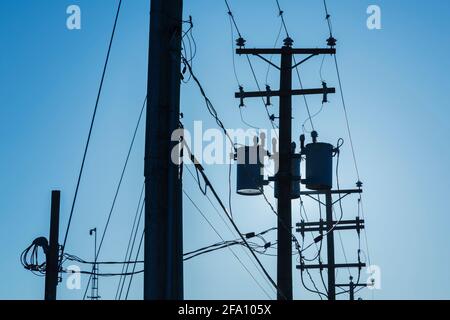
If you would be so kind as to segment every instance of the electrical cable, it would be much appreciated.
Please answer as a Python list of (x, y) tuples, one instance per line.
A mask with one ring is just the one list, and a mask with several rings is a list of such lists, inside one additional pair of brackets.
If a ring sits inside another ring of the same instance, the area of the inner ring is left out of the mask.
[[(128, 242), (124, 260), (126, 261), (128, 258), (129, 253), (132, 241), (133, 241), (133, 234), (135, 234), (135, 228), (137, 233), (136, 221), (137, 222), (138, 221), (138, 217), (140, 212), (141, 202), (143, 194), (145, 188), (145, 184), (144, 182), (140, 193), (139, 199), (134, 218), (132, 228)], [(116, 292), (115, 296), (115, 300), (117, 300), (121, 285), (122, 281), (124, 280), (122, 276), (120, 279), (119, 277), (119, 283)], [(122, 272), (126, 271), (125, 270), (125, 265), (123, 265), (122, 268)]]
[[(208, 224), (219, 237), (222, 241), (226, 241), (224, 239), (202, 211), (195, 203), (183, 188), (183, 192), (192, 204), (205, 220)], [(266, 295), (270, 300), (270, 296), (264, 288), (254, 276), (237, 255), (229, 246), (228, 248), (233, 255), (239, 262), (247, 272), (252, 278), (258, 286)]]
[[(101, 238), (95, 259), (97, 260), (101, 250), (110, 222), (115, 206), (117, 198), (119, 193), (129, 160), (135, 141), (145, 107), (147, 103), (147, 97), (146, 97), (141, 108), (139, 115), (128, 150), (124, 165), (123, 166), (120, 177), (113, 199), (107, 218), (106, 222)], [(83, 297), (83, 301), (85, 299), (91, 278), (91, 275), (88, 280), (87, 286)]]
[[(316, 115), (312, 116), (310, 110), (308, 101), (306, 95), (303, 95), (303, 99), (305, 104), (308, 116), (308, 117), (305, 122), (310, 122), (312, 130), (313, 131), (315, 130), (314, 125), (312, 120), (318, 113)], [(287, 38), (290, 38), (289, 34), (284, 18), (284, 11), (282, 10), (278, 0), (276, 0), (276, 3), (279, 11), (279, 15), (280, 17), (286, 33)], [(295, 67), (296, 74), (299, 82), (300, 88), (303, 89), (303, 84), (299, 71), (299, 67), (296, 60), (295, 55), (293, 55), (293, 59)], [(302, 128), (304, 128), (304, 124), (303, 122)], [(322, 106), (323, 108), (323, 103)]]
[(216, 110), (214, 106), (210, 100), (207, 96), (199, 80), (194, 73), (191, 65), (188, 60), (184, 57), (182, 57), (182, 60), (185, 65), (188, 69), (193, 79), (197, 85), (203, 98), (204, 98), (207, 109), (210, 114), (214, 119), (217, 124), (224, 133), (230, 142), (232, 147), (233, 147), (236, 152), (236, 149), (235, 144), (233, 140), (230, 136), (227, 130), (224, 126), (222, 121), (220, 119)]
[[(230, 234), (234, 235), (234, 233), (232, 229), (226, 221), (222, 214), (219, 211), (210, 198), (207, 193), (206, 184), (205, 186), (205, 190), (199, 189), (206, 198), (217, 214), (218, 216), (226, 227), (229, 230)], [(272, 287), (272, 283), (267, 279), (265, 274), (261, 270), (256, 262), (252, 258), (247, 250), (243, 250), (243, 251), (255, 267), (268, 284)], [(200, 184), (198, 175), (198, 171), (196, 167), (197, 177), (197, 178), (194, 175), (187, 165), (186, 168), (189, 173), (193, 178), (195, 180), (197, 179), (200, 187)]]
[[(231, 10), (231, 8), (227, 0), (224, 0), (228, 11), (227, 13), (232, 20), (234, 26), (238, 34), (239, 38), (238, 40), (241, 40), (243, 46), (244, 44), (245, 46), (245, 40), (244, 40), (240, 31), (237, 25), (234, 15)], [(279, 128), (274, 124), (274, 119), (270, 114), (267, 104), (265, 102), (263, 97), (261, 97), (262, 102), (264, 106), (269, 120), (270, 120), (272, 128), (274, 129), (275, 133), (278, 138), (278, 134), (275, 129)], [(246, 59), (248, 63), (252, 73), (254, 79), (256, 84), (259, 91), (261, 91), (261, 87), (260, 86), (254, 68), (248, 55), (246, 55)]]
[(118, 6), (113, 27), (111, 35), (108, 49), (99, 87), (90, 126), (88, 135), (83, 155), (81, 166), (79, 172), (74, 195), (69, 216), (68, 223), (66, 229), (62, 247), (62, 252), (64, 252), (72, 220), (78, 193), (83, 172), (86, 158), (89, 146), (94, 124), (96, 116), (105, 77), (110, 55), (114, 37), (121, 8), (122, 0), (119, 0)]
[[(127, 291), (125, 296), (125, 300), (128, 300), (128, 297), (130, 290), (133, 278), (134, 277), (136, 264), (135, 265), (134, 263), (133, 268), (129, 283), (128, 284)], [(137, 261), (139, 254), (143, 243), (145, 232), (145, 228), (142, 232), (141, 239), (140, 239), (138, 248), (136, 253), (135, 260)]]
[[(343, 86), (338, 63), (337, 59), (337, 55), (334, 55), (335, 68), (336, 70), (338, 81), (341, 100), (345, 118), (347, 130), (348, 135), (352, 153), (353, 160), (358, 181), (360, 181), (360, 177), (356, 157), (354, 145), (351, 132), (348, 115), (346, 102), (343, 90)], [(334, 47), (336, 40), (335, 38), (334, 40), (331, 20), (331, 16), (329, 13), (327, 4), (326, 0), (323, 0), (324, 7), (326, 15), (326, 18), (328, 25), (329, 32), (331, 43)]]
[(279, 15), (281, 18), (283, 27), (284, 27), (286, 34), (287, 37), (290, 38), (289, 34), (284, 18), (284, 12), (281, 8), (278, 0), (276, 0), (276, 3), (279, 11)]
[[(283, 25), (284, 24), (280, 23), (280, 27), (274, 44), (273, 48), (276, 48), (278, 44), (279, 38), (280, 38), (283, 27)], [(269, 73), (271, 69), (272, 65), (269, 63), (267, 67), (265, 81), (266, 85), (268, 85), (268, 79)], [(273, 56), (275, 55), (271, 54), (269, 58), (269, 61), (272, 62)]]
[[(134, 235), (133, 234), (133, 230), (130, 236), (130, 241), (131, 239), (132, 234), (133, 236), (133, 237), (128, 257), (125, 258), (125, 260), (130, 260), (133, 252), (136, 240), (137, 235), (142, 218), (144, 210), (145, 203), (145, 199), (143, 199), (142, 204), (140, 210), (139, 217), (134, 231)], [(119, 282), (120, 289), (119, 291), (119, 287), (117, 288), (118, 296), (118, 301), (121, 298), (123, 290), (125, 283), (126, 277), (123, 277), (123, 280), (121, 285)], [(128, 263), (125, 267), (125, 272), (128, 272), (129, 265)], [(139, 206), (138, 209), (139, 211)]]
[[(311, 234), (313, 241), (317, 251), (317, 254), (314, 260), (317, 259), (320, 265), (322, 262), (321, 258), (321, 254), (323, 243), (323, 238), (324, 237), (320, 238), (319, 245), (317, 245), (317, 242), (313, 239), (315, 239), (313, 235)], [(303, 205), (303, 201), (300, 195), (300, 217), (303, 221), (302, 211), (302, 209), (305, 216), (306, 223), (307, 222), (309, 222), (308, 214), (307, 214), (305, 206)], [(328, 289), (325, 283), (323, 275), (322, 269), (318, 269), (320, 270), (320, 275), (321, 281), (325, 291), (325, 296), (328, 296)], [(322, 221), (322, 215), (320, 197), (318, 194), (319, 213), (320, 221)], [(303, 261), (309, 261), (301, 254), (300, 256)], [(317, 288), (317, 287), (314, 282), (311, 275), (309, 275), (310, 278), (313, 283), (314, 287)], [(304, 237), (302, 237), (302, 247), (304, 247)], [(307, 272), (309, 272), (308, 268), (307, 270), (306, 268)], [(322, 297), (321, 293), (319, 296)], [(307, 249), (303, 250), (304, 251)], [(315, 290), (318, 291), (320, 290)]]
[(195, 165), (197, 169), (201, 174), (204, 181), (209, 188), (231, 224), (235, 230), (239, 235), (257, 263), (267, 278), (271, 283), (276, 290), (278, 294), (286, 299), (286, 297), (272, 278), (260, 260), (250, 246), (247, 241), (243, 236), (238, 227), (227, 211), (227, 210), (218, 194), (215, 189), (206, 175), (202, 166), (196, 160), (194, 156), (187, 145), (185, 143), (185, 146), (193, 161), (192, 161)]

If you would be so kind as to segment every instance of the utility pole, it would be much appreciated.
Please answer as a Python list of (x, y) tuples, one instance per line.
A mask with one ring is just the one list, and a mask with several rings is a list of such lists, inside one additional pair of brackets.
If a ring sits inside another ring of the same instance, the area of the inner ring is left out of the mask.
[(180, 168), (171, 158), (171, 151), (177, 145), (178, 141), (171, 141), (172, 132), (179, 128), (180, 110), (180, 77), (182, 25), (182, 0), (151, 0), (148, 75), (145, 156), (144, 172), (145, 180), (145, 205), (144, 278), (144, 300), (151, 300), (161, 299), (166, 300), (183, 299), (182, 190)]
[(366, 283), (354, 283), (353, 278), (354, 277), (350, 276), (350, 283), (346, 284), (336, 284), (336, 287), (340, 287), (343, 288), (348, 287), (349, 299), (351, 301), (355, 300), (355, 289), (357, 288), (366, 287), (370, 286)]
[(279, 300), (285, 299), (292, 300), (293, 293), (292, 284), (292, 233), (291, 192), (292, 180), (291, 167), (292, 159), (292, 119), (292, 97), (289, 93), (292, 89), (292, 54), (290, 49), (292, 45), (292, 40), (286, 39), (282, 48), (281, 53), (280, 90), (283, 94), (279, 98), (279, 168), (276, 176), (278, 180), (279, 190), (279, 195), (277, 205), (278, 221), (277, 236), (278, 240), (277, 253), (277, 283), (280, 290), (278, 297)]
[[(325, 195), (326, 217), (326, 221), (312, 222), (306, 222), (302, 220), (300, 223), (297, 223), (297, 230), (304, 238), (305, 232), (319, 232), (321, 237), (326, 236), (327, 240), (327, 264), (312, 264), (306, 265), (303, 261), (296, 267), (302, 272), (308, 269), (326, 269), (328, 278), (328, 300), (336, 300), (336, 287), (349, 287), (350, 298), (354, 298), (354, 288), (358, 287), (367, 286), (364, 284), (355, 284), (350, 278), (350, 284), (336, 284), (335, 271), (338, 268), (354, 268), (361, 269), (367, 265), (359, 261), (356, 263), (349, 263), (339, 264), (335, 263), (334, 231), (343, 230), (355, 230), (359, 233), (364, 227), (364, 220), (358, 217), (354, 220), (341, 220), (335, 221), (333, 218), (333, 205), (345, 197), (351, 194), (360, 194), (362, 191), (359, 184), (358, 189), (340, 190), (303, 191), (299, 194), (311, 197), (314, 195)], [(339, 198), (333, 202), (332, 194), (339, 196)], [(320, 200), (314, 199), (320, 203)]]
[[(244, 105), (243, 99), (253, 97), (265, 97), (269, 100), (273, 96), (279, 96), (279, 160), (278, 171), (274, 178), (278, 182), (279, 190), (277, 207), (278, 219), (277, 275), (278, 297), (279, 300), (292, 300), (293, 295), (292, 284), (292, 236), (291, 191), (293, 179), (298, 179), (298, 177), (293, 177), (291, 166), (293, 156), (292, 145), (292, 95), (308, 95), (321, 94), (325, 96), (330, 93), (335, 93), (335, 89), (325, 87), (318, 89), (310, 89), (292, 90), (292, 69), (298, 66), (313, 57), (322, 54), (336, 54), (335, 48), (319, 49), (298, 49), (292, 48), (293, 40), (289, 37), (284, 40), (284, 46), (280, 49), (250, 49), (242, 48), (245, 42), (242, 38), (238, 39), (237, 44), (241, 47), (235, 50), (237, 54), (251, 54), (259, 57), (279, 70), (280, 70), (280, 87), (279, 91), (271, 91), (269, 87), (266, 92), (244, 92), (242, 88), (234, 97), (241, 99), (241, 105)], [(274, 55), (276, 54), (281, 55), (281, 64), (280, 68), (262, 55)], [(310, 55), (293, 66), (293, 54)]]
[(56, 190), (52, 191), (51, 204), (50, 230), (49, 241), (49, 245), (48, 249), (46, 253), (46, 262), (45, 285), (45, 300), (56, 300), (58, 279), (59, 275), (59, 229), (60, 201), (60, 191)]
[(333, 217), (333, 207), (331, 191), (325, 191), (326, 207), (326, 218), (327, 234), (326, 233), (327, 240), (327, 252), (328, 274), (328, 300), (335, 300), (336, 296), (335, 265), (334, 226)]

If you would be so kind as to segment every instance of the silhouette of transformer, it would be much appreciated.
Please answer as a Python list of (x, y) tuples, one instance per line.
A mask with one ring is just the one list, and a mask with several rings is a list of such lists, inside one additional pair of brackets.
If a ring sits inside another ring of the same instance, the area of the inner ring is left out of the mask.
[[(296, 144), (292, 142), (292, 163), (291, 176), (292, 180), (291, 193), (291, 199), (296, 199), (300, 197), (300, 184), (304, 184), (308, 190), (324, 191), (332, 189), (333, 181), (333, 157), (336, 152), (336, 148), (331, 144), (317, 141), (318, 135), (316, 131), (311, 132), (312, 142), (305, 145), (305, 136), (301, 134), (300, 141), (300, 153), (295, 153)], [(276, 177), (279, 165), (278, 160), (278, 153), (275, 151), (272, 155), (264, 149), (263, 144), (259, 143), (255, 137), (253, 146), (243, 146), (238, 148), (234, 158), (237, 162), (237, 187), (236, 192), (241, 195), (248, 196), (255, 196), (263, 194), (263, 187), (273, 181), (275, 182), (274, 195), (278, 199), (279, 191), (279, 186)], [(266, 156), (273, 160), (275, 165), (275, 172), (274, 176), (264, 180), (264, 159)], [(300, 168), (302, 159), (305, 163), (305, 176), (302, 180)], [(272, 141), (273, 149), (276, 150), (276, 139)], [(261, 135), (261, 140), (264, 141), (265, 136)]]

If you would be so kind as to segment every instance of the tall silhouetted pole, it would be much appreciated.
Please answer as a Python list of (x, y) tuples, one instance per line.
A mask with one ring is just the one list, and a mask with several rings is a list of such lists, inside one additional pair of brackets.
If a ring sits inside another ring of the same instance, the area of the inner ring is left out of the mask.
[[(306, 49), (292, 48), (293, 40), (289, 37), (284, 40), (284, 45), (281, 49), (276, 48), (270, 49), (255, 49), (237, 48), (236, 53), (258, 56), (267, 62), (268, 60), (262, 57), (262, 55), (272, 55), (276, 54), (281, 56), (281, 67), (276, 66), (280, 71), (280, 87), (279, 91), (244, 92), (243, 90), (235, 94), (235, 97), (241, 99), (259, 97), (279, 97), (279, 150), (278, 171), (275, 176), (275, 180), (278, 182), (279, 192), (277, 205), (278, 223), (277, 234), (278, 238), (277, 243), (277, 274), (278, 300), (292, 300), (293, 296), (292, 283), (292, 209), (291, 205), (292, 197), (292, 182), (300, 177), (294, 177), (292, 173), (292, 160), (294, 156), (292, 145), (292, 97), (295, 95), (314, 95), (318, 94), (325, 95), (336, 92), (334, 88), (305, 89), (297, 90), (292, 90), (292, 69), (313, 57), (322, 54), (334, 54), (336, 49)], [(302, 61), (293, 66), (293, 56), (297, 54), (310, 55)]]
[(50, 230), (49, 241), (49, 246), (47, 250), (46, 257), (45, 289), (45, 300), (56, 300), (57, 289), (59, 269), (59, 243), (58, 245), (59, 237), (59, 226), (60, 204), (60, 191), (52, 191), (51, 206)]
[(279, 193), (277, 205), (278, 219), (277, 238), (278, 236), (277, 257), (277, 282), (281, 292), (282, 296), (278, 292), (278, 299), (285, 299), (292, 300), (292, 219), (291, 196), (292, 176), (291, 171), (292, 153), (291, 149), (292, 137), (292, 96), (290, 93), (292, 89), (292, 54), (291, 50), (292, 42), (287, 38), (281, 52), (280, 85), (280, 92), (284, 93), (280, 95), (279, 102), (279, 162), (277, 176), (276, 174), (279, 187)]
[(171, 150), (177, 145), (178, 141), (171, 141), (171, 133), (179, 127), (180, 113), (180, 77), (182, 24), (182, 0), (151, 0), (148, 81), (147, 97), (148, 97), (146, 128), (145, 157), (145, 211), (144, 300), (163, 299), (183, 299), (182, 217), (182, 207), (181, 180), (179, 166), (171, 160)]

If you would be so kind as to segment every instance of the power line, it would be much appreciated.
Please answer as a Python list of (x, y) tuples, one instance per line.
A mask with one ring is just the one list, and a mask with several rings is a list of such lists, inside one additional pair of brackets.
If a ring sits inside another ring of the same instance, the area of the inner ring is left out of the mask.
[[(338, 80), (340, 95), (345, 118), (346, 126), (350, 144), (353, 160), (354, 165), (359, 185), (361, 185), (359, 172), (355, 149), (354, 145), (350, 126), (349, 119), (345, 97), (343, 90), (342, 78), (340, 72), (339, 64), (336, 55), (334, 55), (334, 63)], [(336, 45), (336, 40), (333, 36), (333, 28), (330, 14), (328, 8), (327, 1), (323, 0), (324, 10), (325, 10), (326, 18), (329, 34), (328, 45), (332, 46)], [(358, 210), (361, 205), (361, 210), (363, 214), (363, 219), (365, 219), (363, 211), (362, 200), (362, 195), (360, 194), (358, 201)], [(367, 232), (368, 231), (364, 230), (365, 241), (367, 252), (369, 249), (367, 236)], [(370, 265), (371, 265), (370, 258), (368, 251), (367, 257)], [(360, 270), (359, 269), (358, 279), (359, 283)]]
[(182, 60), (185, 65), (188, 69), (194, 81), (197, 85), (203, 98), (204, 98), (207, 109), (210, 114), (214, 119), (217, 124), (222, 130), (230, 142), (234, 150), (235, 148), (235, 144), (233, 140), (229, 134), (223, 123), (219, 117), (217, 112), (214, 106), (211, 101), (208, 97), (199, 80), (194, 73), (191, 65), (188, 60), (184, 57), (182, 57)]
[[(281, 8), (280, 4), (278, 0), (276, 0), (277, 8), (278, 6), (279, 16), (282, 22), (282, 25), (284, 28), (287, 38), (290, 38), (288, 30), (285, 21), (284, 16), (284, 12)], [(305, 104), (308, 116), (308, 117), (306, 121), (309, 121), (311, 125), (312, 130), (314, 131), (314, 125), (313, 123), (311, 114), (308, 101), (306, 95), (303, 95), (303, 99)], [(293, 59), (295, 67), (296, 73), (299, 83), (301, 89), (303, 89), (303, 83), (301, 79), (295, 55), (293, 55)]]
[(285, 22), (283, 13), (284, 13), (281, 9), (280, 5), (278, 0), (276, 0), (277, 6), (279, 11), (279, 15), (281, 18), (283, 27), (284, 27), (286, 34), (286, 35), (289, 39), (289, 36), (290, 38), (289, 33)]
[[(138, 218), (136, 226), (134, 230), (134, 236), (133, 233), (133, 229), (132, 231), (129, 239), (128, 246), (130, 249), (129, 252), (128, 257), (126, 254), (125, 260), (130, 260), (134, 249), (136, 239), (140, 224), (142, 216), (143, 216), (143, 211), (145, 204), (145, 199), (143, 199), (141, 207), (139, 211), (139, 205), (138, 206), (136, 213), (135, 220), (138, 213), (139, 212), (139, 218)], [(119, 280), (119, 285), (117, 289), (116, 296), (116, 300), (117, 298), (120, 300), (124, 286), (126, 278), (127, 277), (123, 277), (122, 283), (121, 285)], [(125, 268), (125, 272), (129, 271), (128, 270), (129, 265), (123, 266)], [(133, 223), (133, 227), (134, 229), (134, 225)], [(131, 243), (131, 247), (130, 247), (130, 243)], [(144, 190), (144, 185), (143, 188)], [(128, 247), (127, 249), (128, 252)], [(119, 289), (120, 286), (120, 291)]]
[(84, 168), (85, 162), (94, 124), (98, 107), (101, 94), (108, 64), (112, 46), (113, 41), (120, 12), (121, 8), (122, 0), (119, 0), (119, 2), (113, 27), (111, 35), (107, 53), (106, 58), (104, 65), (99, 88), (92, 117), (89, 131), (83, 155), (82, 162), (79, 172), (74, 196), (72, 203), (67, 226), (62, 247), (62, 252), (64, 252), (67, 240), (68, 235), (70, 228), (78, 193), (82, 175)]
[[(110, 210), (108, 214), (107, 220), (104, 228), (95, 259), (97, 260), (101, 250), (110, 222), (115, 206), (116, 202), (122, 183), (129, 160), (134, 144), (140, 124), (141, 120), (145, 107), (147, 103), (147, 97), (146, 97), (141, 108), (139, 115), (128, 150), (124, 165), (123, 166), (120, 177), (113, 199)], [(87, 289), (91, 280), (89, 276), (88, 283), (83, 299), (85, 298), (87, 293)]]
[[(280, 23), (280, 27), (273, 47), (276, 48), (278, 44), (279, 38), (280, 38), (283, 27), (283, 25), (284, 24)], [(273, 66), (269, 63), (267, 67), (266, 75), (265, 80), (266, 85), (268, 85), (268, 80), (269, 72)], [(269, 62), (272, 62), (273, 56), (275, 55), (271, 54), (269, 58)]]
[[(337, 59), (337, 55), (334, 55), (334, 62), (338, 80), (340, 95), (343, 109), (345, 117), (347, 131), (351, 148), (353, 160), (358, 181), (360, 181), (360, 177), (357, 163), (354, 145), (351, 132), (348, 115), (346, 102), (343, 90), (343, 86), (338, 63)], [(336, 45), (336, 40), (333, 36), (333, 32), (331, 20), (331, 16), (329, 12), (326, 0), (323, 0), (324, 7), (326, 15), (327, 25), (328, 23), (329, 35), (328, 44), (332, 47)]]
[[(195, 203), (183, 188), (183, 192), (188, 199), (189, 199), (192, 204), (205, 220), (208, 224), (214, 231), (219, 237), (222, 241), (226, 241), (224, 239), (202, 211)], [(255, 282), (261, 289), (266, 295), (270, 300), (270, 296), (250, 271), (232, 249), (228, 246), (227, 246), (230, 251), (243, 267), (249, 274)]]
[(286, 298), (283, 292), (281, 292), (278, 286), (267, 271), (263, 265), (260, 260), (256, 255), (254, 251), (250, 246), (245, 238), (240, 231), (238, 227), (234, 221), (230, 216), (227, 211), (227, 210), (218, 194), (205, 173), (203, 168), (195, 158), (188, 146), (185, 143), (184, 145), (190, 155), (192, 161), (195, 165), (197, 170), (201, 175), (205, 183), (206, 188), (210, 189), (219, 205), (222, 209), (231, 224), (235, 230), (239, 235), (257, 263), (267, 278), (280, 295)]
[[(242, 35), (237, 25), (234, 15), (231, 10), (231, 8), (227, 0), (225, 0), (225, 3), (227, 7), (228, 11), (227, 13), (232, 20), (234, 26), (240, 38), (236, 40), (238, 45), (242, 47), (245, 46), (245, 39), (243, 39)], [(251, 61), (248, 55), (246, 55), (246, 59), (248, 63), (252, 73), (254, 80), (259, 91), (261, 91), (260, 85), (253, 66)], [(268, 118), (270, 121), (272, 127), (275, 131), (276, 132), (277, 127), (274, 123), (274, 117), (270, 115), (270, 113), (268, 109), (268, 105), (265, 103), (264, 98), (261, 98), (263, 104), (265, 108)], [(278, 135), (277, 132), (276, 135)]]
[[(133, 234), (135, 234), (135, 229), (137, 220), (139, 215), (141, 204), (141, 202), (145, 186), (145, 184), (143, 184), (139, 198), (138, 203), (138, 207), (137, 205), (135, 216), (134, 216), (132, 228), (128, 242), (126, 251), (125, 256), (125, 260), (129, 259), (128, 258), (130, 248), (133, 238)], [(117, 299), (119, 293), (119, 289), (121, 285), (123, 279), (122, 276), (119, 280), (119, 284), (116, 292), (115, 299)], [(122, 268), (122, 272), (126, 271), (125, 270), (125, 265), (123, 265)], [(139, 228), (136, 228), (136, 232), (137, 230)]]
[[(321, 252), (322, 252), (323, 242), (323, 238), (319, 241), (320, 245), (318, 247), (317, 242), (314, 241), (314, 237), (311, 232), (311, 236), (314, 242), (317, 252), (316, 258), (308, 260), (304, 256), (302, 257), (304, 261), (313, 261), (316, 259), (318, 260), (319, 264), (322, 263)], [(307, 215), (306, 209), (303, 203), (301, 196), (300, 195), (299, 203), (300, 201), (300, 206), (299, 210), (300, 214), (300, 218), (303, 219), (302, 210), (303, 208), (303, 214), (304, 212), (306, 222), (309, 222), (308, 213)], [(324, 279), (322, 269), (319, 269), (320, 276), (322, 284), (324, 288), (326, 295), (327, 297), (328, 295), (328, 289)], [(320, 195), (318, 195), (318, 199), (317, 200), (319, 207), (319, 216), (320, 222), (322, 219), (322, 207), (321, 209), (322, 204), (320, 199)], [(302, 244), (304, 247), (304, 243), (305, 239), (303, 235), (302, 240)], [(321, 296), (320, 293), (319, 296)]]
[[(135, 265), (134, 263), (133, 268), (129, 283), (128, 284), (127, 291), (125, 297), (125, 301), (126, 299), (127, 301), (130, 290), (133, 278), (136, 273), (135, 274), (136, 263)], [(136, 253), (135, 260), (137, 261), (142, 245), (144, 238), (145, 232), (145, 228), (142, 232), (141, 239), (140, 239), (138, 248)]]
[[(234, 235), (233, 229), (228, 224), (223, 216), (219, 211), (207, 193), (207, 187), (206, 183), (205, 186), (204, 191), (201, 186), (197, 169), (196, 170), (197, 174), (196, 178), (190, 169), (186, 165), (186, 168), (193, 179), (197, 181), (199, 188), (202, 193), (207, 199), (223, 223), (232, 235)], [(258, 271), (271, 287), (272, 283), (268, 280), (266, 276), (261, 270), (249, 253), (247, 250), (243, 250), (243, 251)]]

